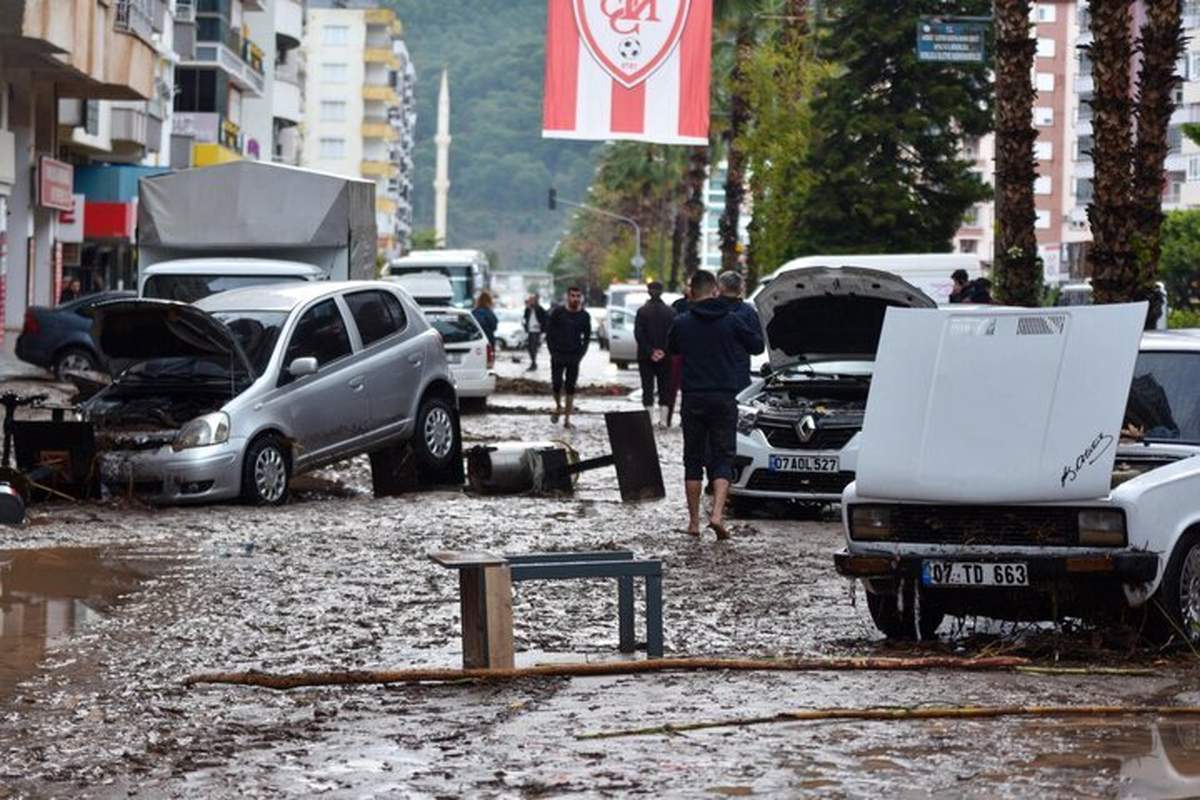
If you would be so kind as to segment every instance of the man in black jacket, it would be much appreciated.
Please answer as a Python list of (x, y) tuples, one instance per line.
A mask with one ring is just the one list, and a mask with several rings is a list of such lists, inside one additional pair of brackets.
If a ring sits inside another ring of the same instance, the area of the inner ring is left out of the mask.
[[(583, 307), (583, 296), (580, 288), (572, 286), (568, 289), (566, 305), (557, 306), (550, 312), (546, 327), (546, 340), (551, 360), (551, 379), (556, 408), (551, 415), (551, 421), (556, 423), (562, 414), (564, 429), (573, 429), (570, 419), (573, 409), (580, 362), (589, 348), (591, 333), (591, 318)], [(564, 388), (566, 397), (565, 410), (562, 401)]]
[[(739, 317), (754, 331), (761, 331), (762, 327), (759, 316), (753, 304), (743, 300), (744, 286), (744, 279), (739, 273), (732, 271), (727, 271), (720, 274), (718, 278), (718, 285), (721, 298), (729, 307), (731, 313)], [(739, 392), (751, 384), (750, 366), (750, 354), (746, 352), (740, 362), (739, 373)]]
[(527, 334), (527, 348), (531, 361), (530, 365), (526, 371), (532, 372), (537, 370), (537, 355), (540, 349), (542, 337), (548, 322), (548, 312), (540, 306), (538, 294), (534, 293), (527, 296), (523, 322), (523, 327)]
[(669, 398), (668, 389), (671, 362), (666, 353), (668, 331), (675, 317), (675, 311), (662, 300), (663, 284), (653, 280), (647, 287), (650, 299), (639, 308), (635, 318), (634, 333), (637, 344), (638, 366), (641, 380), (643, 405), (648, 411), (654, 406), (655, 394), (655, 384), (657, 383), (660, 411), (659, 425), (666, 428), (669, 417)]
[(684, 440), (685, 485), (689, 517), (688, 534), (698, 536), (700, 532), (700, 504), (703, 473), (706, 465), (714, 496), (708, 527), (715, 531), (719, 539), (727, 539), (729, 535), (723, 524), (723, 515), (736, 454), (737, 396), (744, 357), (763, 352), (764, 342), (761, 330), (754, 330), (717, 295), (717, 281), (711, 273), (702, 270), (695, 273), (691, 282), (692, 303), (689, 311), (677, 317), (668, 334), (668, 352), (683, 355), (682, 396), (681, 416)]

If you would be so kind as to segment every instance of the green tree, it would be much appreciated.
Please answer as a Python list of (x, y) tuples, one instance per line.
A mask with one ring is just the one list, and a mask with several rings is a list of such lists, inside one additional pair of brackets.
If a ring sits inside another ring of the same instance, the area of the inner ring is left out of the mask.
[(1197, 302), (1200, 285), (1200, 209), (1191, 209), (1171, 212), (1167, 214), (1162, 226), (1161, 241), (1162, 251), (1158, 276), (1167, 286), (1172, 305), (1180, 308), (1191, 307)]
[(410, 238), (411, 250), (426, 250), (437, 249), (437, 231), (433, 228), (421, 228), (413, 231)]
[(959, 154), (962, 138), (980, 136), (992, 130), (993, 92), (989, 65), (917, 62), (913, 37), (920, 15), (989, 15), (992, 4), (987, 0), (936, 1), (932, 0), (841, 0), (834, 5), (821, 42), (821, 56), (842, 69), (822, 82), (812, 108), (815, 131), (807, 165), (815, 179), (804, 199), (795, 239), (796, 254), (823, 252), (888, 252), (947, 251), (967, 209), (990, 196), (990, 191)]

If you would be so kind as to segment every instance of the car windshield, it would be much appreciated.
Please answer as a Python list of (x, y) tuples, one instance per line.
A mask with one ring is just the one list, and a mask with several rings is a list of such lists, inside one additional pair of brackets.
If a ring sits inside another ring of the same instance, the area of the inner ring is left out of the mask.
[(429, 322), (441, 335), (445, 344), (455, 344), (467, 342), (482, 338), (483, 334), (470, 315), (453, 313), (426, 313)]
[(221, 311), (211, 315), (222, 322), (231, 330), (250, 362), (256, 376), (263, 374), (271, 357), (288, 313), (281, 311)]
[(1200, 352), (1142, 352), (1138, 357), (1126, 412), (1126, 424), (1138, 430), (1146, 440), (1200, 444)]
[(266, 275), (162, 275), (151, 275), (145, 282), (143, 296), (147, 298), (169, 300), (186, 303), (191, 303), (217, 293), (234, 289), (272, 284), (287, 283), (304, 280), (300, 276)]

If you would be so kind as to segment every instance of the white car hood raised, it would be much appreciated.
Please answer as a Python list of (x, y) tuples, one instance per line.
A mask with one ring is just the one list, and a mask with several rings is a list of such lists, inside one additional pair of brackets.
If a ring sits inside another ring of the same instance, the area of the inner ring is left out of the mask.
[(859, 497), (937, 502), (994, 503), (1072, 501), (1107, 497), (1146, 308), (1144, 304), (1045, 309), (991, 308), (983, 307), (921, 311), (888, 309), (866, 409), (856, 478)]
[(781, 272), (754, 299), (766, 335), (769, 364), (776, 370), (799, 361), (872, 359), (878, 344), (885, 312), (890, 307), (934, 308), (936, 303), (921, 291), (894, 274), (878, 270), (855, 267), (799, 267)]

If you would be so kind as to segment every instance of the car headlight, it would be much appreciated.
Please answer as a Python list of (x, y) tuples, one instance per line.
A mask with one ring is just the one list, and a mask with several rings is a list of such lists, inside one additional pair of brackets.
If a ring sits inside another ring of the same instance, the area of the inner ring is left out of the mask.
[(882, 540), (892, 538), (894, 534), (891, 521), (891, 509), (885, 506), (869, 505), (856, 505), (851, 507), (849, 516), (850, 534), (851, 538), (857, 540)]
[(738, 405), (738, 414), (737, 431), (742, 434), (747, 435), (753, 432), (756, 426), (758, 415), (758, 410), (750, 406)]
[(1115, 547), (1124, 546), (1127, 541), (1125, 515), (1123, 511), (1115, 509), (1091, 509), (1080, 511), (1078, 515), (1078, 540), (1080, 545)]
[(191, 448), (214, 445), (227, 442), (229, 437), (230, 423), (228, 415), (223, 412), (215, 412), (192, 420), (185, 424), (180, 430), (172, 442), (172, 449), (176, 452)]

